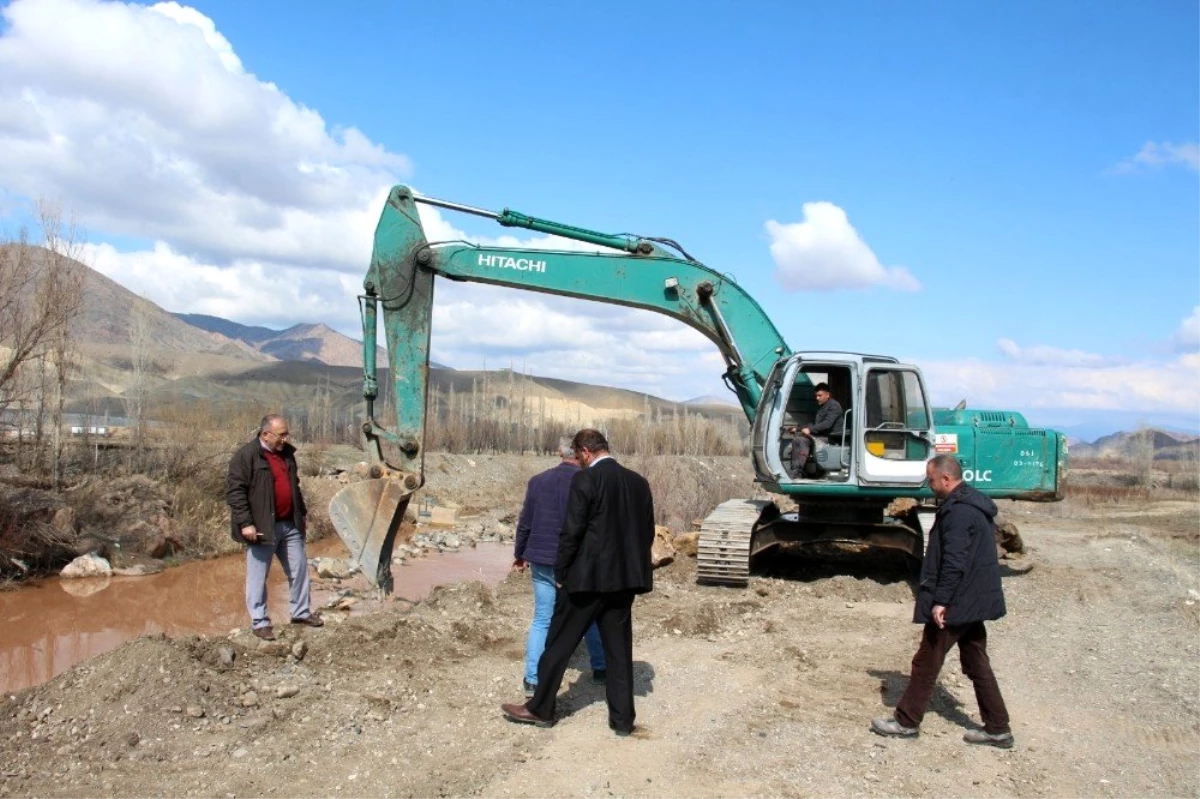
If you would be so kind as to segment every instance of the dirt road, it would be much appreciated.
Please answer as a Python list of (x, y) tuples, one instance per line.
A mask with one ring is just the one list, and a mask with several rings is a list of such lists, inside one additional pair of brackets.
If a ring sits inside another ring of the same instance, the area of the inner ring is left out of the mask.
[(442, 589), (412, 610), (401, 604), (315, 630), (288, 630), (280, 645), (261, 644), (243, 631), (228, 637), (175, 640), (144, 638), (66, 672), (46, 685), (6, 697), (0, 715), (0, 796), (684, 796), (1196, 796), (1200, 791), (1200, 635), (1196, 503), (1170, 502), (1134, 507), (1009, 506), (1032, 552), (1033, 570), (1004, 578), (1010, 616), (989, 627), (993, 661), (1011, 711), (1018, 745), (1010, 751), (971, 747), (960, 738), (978, 717), (970, 682), (949, 662), (919, 740), (884, 740), (867, 731), (871, 716), (888, 714), (904, 686), (919, 628), (909, 623), (912, 593), (901, 570), (864, 577), (783, 557), (742, 591), (697, 586), (687, 558), (657, 573), (656, 590), (634, 606), (638, 731), (623, 740), (607, 731), (603, 693), (578, 670), (568, 671), (556, 726), (548, 731), (504, 722), (497, 706), (519, 699), (524, 634), (531, 611), (527, 576), (511, 576), (495, 592), (473, 583)]

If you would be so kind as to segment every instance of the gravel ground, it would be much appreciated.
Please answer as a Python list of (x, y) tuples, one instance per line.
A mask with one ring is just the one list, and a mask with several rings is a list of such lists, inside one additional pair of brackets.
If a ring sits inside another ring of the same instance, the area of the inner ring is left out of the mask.
[[(498, 704), (519, 699), (524, 637), (531, 612), (529, 577), (515, 573), (493, 589), (474, 582), (445, 587), (415, 606), (397, 601), (361, 617), (332, 613), (325, 629), (286, 629), (281, 642), (261, 643), (243, 631), (227, 637), (143, 638), (65, 672), (49, 683), (5, 697), (0, 710), (0, 796), (829, 796), (1196, 796), (1200, 791), (1200, 658), (1196, 501), (1082, 507), (1011, 504), (1005, 509), (1020, 525), (1033, 567), (1007, 570), (1008, 618), (989, 626), (993, 661), (1013, 717), (1017, 746), (1008, 751), (968, 746), (960, 738), (979, 718), (970, 685), (951, 656), (918, 740), (879, 739), (867, 730), (871, 716), (888, 714), (903, 689), (920, 629), (910, 623), (912, 595), (903, 566), (885, 560), (820, 562), (789, 552), (772, 559), (744, 591), (695, 585), (694, 562), (685, 557), (656, 573), (656, 590), (634, 608), (638, 728), (631, 738), (616, 738), (607, 730), (603, 689), (590, 685), (581, 651), (564, 684), (556, 727), (540, 729), (507, 723)], [(519, 509), (522, 480), (547, 465), (544, 459), (495, 456), (483, 459), (444, 458), (428, 463), (429, 493), (501, 519)]]

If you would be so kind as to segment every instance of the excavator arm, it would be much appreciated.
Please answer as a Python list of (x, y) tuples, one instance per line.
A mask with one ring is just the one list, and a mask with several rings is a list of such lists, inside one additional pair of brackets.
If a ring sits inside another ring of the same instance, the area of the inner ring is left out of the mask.
[[(532, 291), (593, 300), (663, 313), (699, 331), (714, 343), (726, 361), (725, 380), (752, 422), (768, 374), (777, 362), (791, 353), (784, 340), (755, 300), (730, 278), (702, 265), (671, 240), (599, 233), (509, 211), (493, 212), (415, 195), (407, 186), (392, 188), (376, 229), (373, 254), (362, 297), (364, 356), (364, 395), (368, 407), (363, 429), (377, 479), (349, 485), (330, 504), (334, 525), (365, 573), (384, 591), (391, 591), (390, 556), (409, 497), (422, 485), (431, 328), (435, 277), (514, 287)], [(462, 242), (428, 242), (418, 212), (419, 202), (493, 219), (503, 226), (525, 228), (608, 249), (600, 252), (484, 247)], [(375, 347), (380, 309), (390, 358), (389, 378), (393, 383), (396, 419), (393, 427), (375, 417), (378, 382)]]

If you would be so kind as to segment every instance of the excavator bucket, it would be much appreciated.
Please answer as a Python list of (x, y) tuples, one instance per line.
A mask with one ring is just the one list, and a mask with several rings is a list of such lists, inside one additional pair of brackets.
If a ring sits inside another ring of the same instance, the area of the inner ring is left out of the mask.
[(405, 488), (403, 481), (394, 477), (384, 477), (349, 484), (334, 496), (329, 505), (330, 518), (336, 530), (350, 552), (350, 561), (358, 565), (371, 583), (388, 595), (394, 590), (391, 566), (392, 554), (413, 490)]

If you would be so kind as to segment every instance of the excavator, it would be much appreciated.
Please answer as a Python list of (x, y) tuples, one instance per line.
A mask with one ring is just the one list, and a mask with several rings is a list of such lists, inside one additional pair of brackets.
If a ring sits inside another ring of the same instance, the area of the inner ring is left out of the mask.
[[(424, 447), (435, 278), (476, 282), (616, 304), (661, 313), (699, 331), (717, 347), (727, 367), (722, 377), (749, 421), (751, 458), (756, 481), (768, 493), (792, 499), (798, 509), (785, 511), (770, 499), (733, 499), (720, 504), (700, 525), (696, 577), (700, 583), (746, 587), (752, 557), (781, 543), (851, 542), (902, 551), (919, 560), (923, 551), (923, 532), (917, 512), (930, 506), (932, 495), (925, 481), (925, 463), (937, 453), (953, 453), (964, 466), (964, 480), (990, 497), (1052, 502), (1063, 498), (1067, 471), (1067, 438), (1056, 431), (1031, 428), (1019, 412), (932, 408), (922, 371), (891, 356), (831, 351), (793, 352), (757, 302), (729, 276), (701, 264), (673, 239), (597, 232), (503, 209), (500, 213), (423, 196), (402, 185), (391, 188), (376, 229), (372, 258), (359, 301), (363, 324), (365, 421), (361, 424), (372, 478), (347, 485), (331, 501), (330, 516), (353, 561), (384, 594), (392, 591), (391, 556), (409, 501), (424, 482)], [(427, 240), (418, 211), (420, 204), (492, 219), (501, 226), (536, 231), (591, 246), (592, 250), (524, 249)], [(813, 460), (796, 473), (785, 456), (792, 439), (788, 432), (811, 421), (818, 406), (814, 388), (824, 383), (843, 409), (844, 434), (817, 448)], [(395, 400), (395, 419), (376, 418), (379, 383), (376, 347), (381, 312)]]

